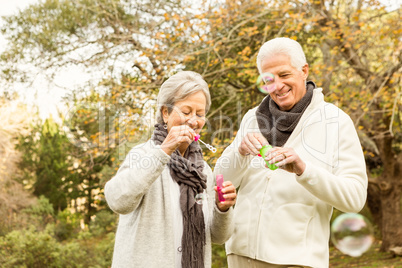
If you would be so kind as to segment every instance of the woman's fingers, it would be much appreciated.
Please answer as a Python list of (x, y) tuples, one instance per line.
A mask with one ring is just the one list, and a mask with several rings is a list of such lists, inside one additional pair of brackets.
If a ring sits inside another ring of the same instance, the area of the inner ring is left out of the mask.
[(170, 155), (173, 152), (182, 144), (185, 143), (189, 144), (193, 142), (196, 135), (196, 133), (192, 128), (187, 125), (181, 125), (179, 126), (175, 126), (171, 128), (161, 146), (164, 151)]
[(235, 204), (237, 196), (235, 187), (233, 185), (230, 181), (226, 181), (223, 183), (223, 187), (221, 190), (224, 195), (223, 196), (225, 199), (225, 201), (221, 202), (219, 202), (217, 191), (217, 187), (215, 185), (215, 190), (216, 192), (215, 197), (216, 203), (218, 207), (221, 211), (226, 211), (232, 206)]

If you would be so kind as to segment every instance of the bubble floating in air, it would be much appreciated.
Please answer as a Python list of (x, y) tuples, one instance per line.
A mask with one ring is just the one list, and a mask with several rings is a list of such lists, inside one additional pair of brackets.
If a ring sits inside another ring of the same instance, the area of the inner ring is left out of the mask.
[(338, 249), (343, 253), (353, 257), (358, 257), (360, 256), (369, 249), (374, 241), (373, 229), (372, 225), (367, 218), (360, 214), (354, 213), (346, 213), (342, 214), (335, 219), (331, 225), (331, 240), (337, 249)]
[(275, 89), (275, 76), (271, 73), (262, 73), (257, 79), (256, 83), (258, 88), (262, 93), (267, 94), (272, 93)]
[(198, 193), (195, 197), (195, 202), (198, 204), (202, 204), (204, 202), (205, 198), (205, 197), (204, 193)]

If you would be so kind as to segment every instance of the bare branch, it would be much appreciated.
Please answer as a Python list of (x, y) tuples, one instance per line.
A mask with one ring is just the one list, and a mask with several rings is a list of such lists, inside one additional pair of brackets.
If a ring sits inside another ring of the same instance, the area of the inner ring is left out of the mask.
[(394, 137), (393, 130), (392, 131), (392, 126), (394, 121), (395, 113), (397, 105), (398, 100), (402, 94), (401, 92), (395, 97), (393, 105), (392, 114), (389, 126), (389, 131), (392, 137)]

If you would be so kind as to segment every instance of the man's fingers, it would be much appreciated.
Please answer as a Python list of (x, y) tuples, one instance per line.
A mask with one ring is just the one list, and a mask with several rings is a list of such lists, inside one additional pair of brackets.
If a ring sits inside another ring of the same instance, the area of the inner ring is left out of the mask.
[(245, 145), (247, 146), (248, 152), (253, 153), (251, 154), (255, 155), (259, 154), (259, 150), (256, 149), (255, 144), (252, 143), (248, 138), (248, 136), (245, 140), (244, 138)]
[(248, 137), (250, 142), (257, 151), (258, 151), (262, 148), (262, 144), (260, 143), (259, 139), (256, 138), (255, 135), (249, 135)]
[(261, 146), (260, 150), (261, 148), (263, 148), (261, 147), (267, 144), (269, 144), (268, 142), (262, 134), (256, 133), (254, 136), (257, 141), (258, 139), (258, 141)]

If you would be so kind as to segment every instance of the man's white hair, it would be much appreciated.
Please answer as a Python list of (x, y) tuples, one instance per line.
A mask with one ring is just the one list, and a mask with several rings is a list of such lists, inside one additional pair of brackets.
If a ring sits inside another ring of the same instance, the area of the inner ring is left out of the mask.
[(262, 74), (262, 62), (268, 60), (274, 56), (280, 54), (289, 56), (291, 61), (291, 65), (297, 69), (301, 71), (303, 66), (307, 63), (305, 55), (301, 46), (298, 42), (292, 39), (284, 37), (278, 37), (280, 38), (275, 38), (268, 41), (263, 44), (260, 49), (257, 56), (257, 67), (260, 74)]

